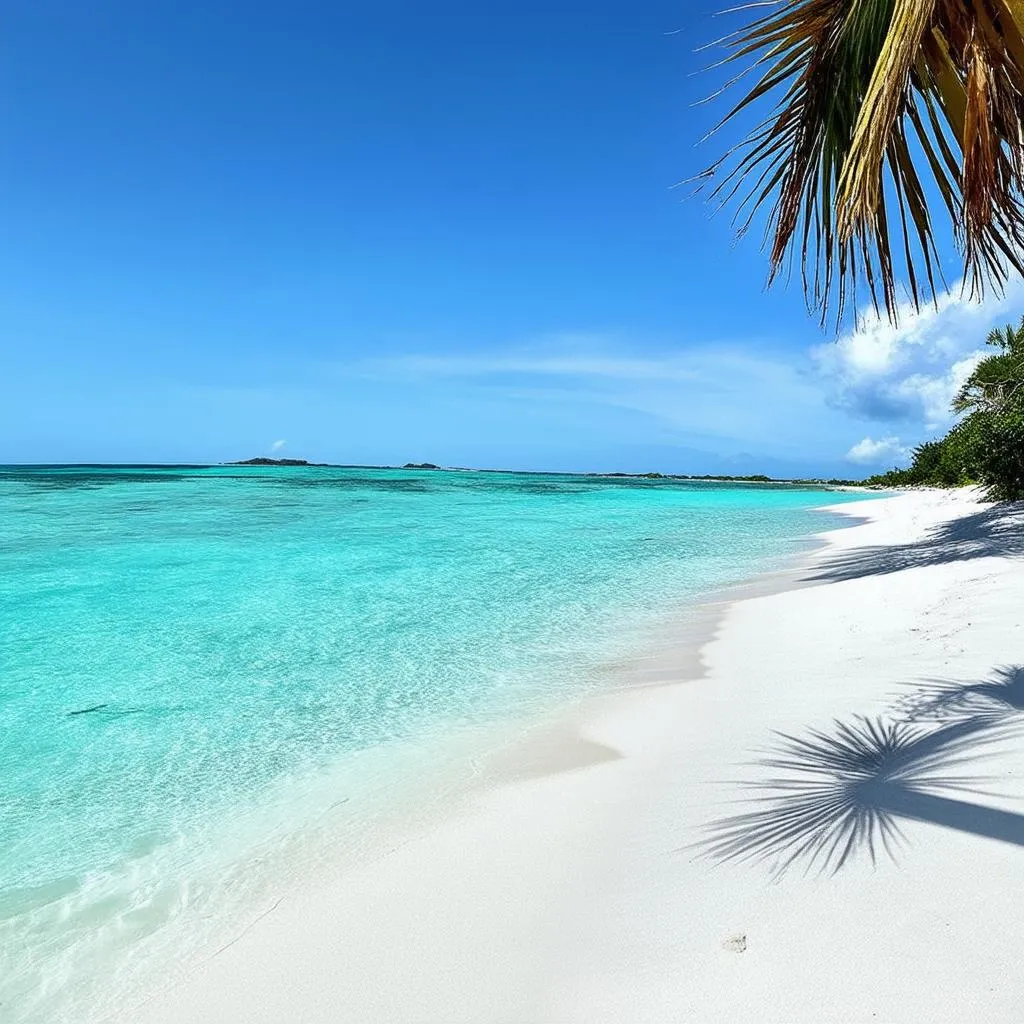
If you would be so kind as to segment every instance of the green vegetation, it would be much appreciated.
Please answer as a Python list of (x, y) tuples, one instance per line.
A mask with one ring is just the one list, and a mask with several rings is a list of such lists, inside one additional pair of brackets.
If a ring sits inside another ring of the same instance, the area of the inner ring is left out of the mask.
[(608, 473), (589, 473), (588, 476), (642, 480), (655, 480), (713, 482), (787, 484), (794, 485), (863, 486), (863, 481), (835, 478), (775, 478), (764, 474), (742, 475), (714, 474), (665, 474), (657, 472), (634, 474), (618, 472)]
[(700, 480), (711, 480), (741, 482), (772, 482), (772, 478), (763, 474), (758, 474), (741, 476), (719, 475), (694, 475), (686, 476), (685, 479)]
[(980, 362), (954, 398), (953, 409), (964, 416), (943, 438), (920, 445), (914, 452), (911, 466), (872, 477), (865, 483), (884, 486), (956, 486), (974, 483), (982, 484), (991, 500), (1024, 500), (1024, 322), (1023, 318), (1019, 326), (992, 331), (987, 343), (999, 350)]

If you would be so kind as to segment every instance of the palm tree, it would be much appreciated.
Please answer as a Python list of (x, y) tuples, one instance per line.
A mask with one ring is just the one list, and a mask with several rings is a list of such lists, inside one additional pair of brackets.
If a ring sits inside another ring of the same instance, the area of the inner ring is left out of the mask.
[(809, 307), (825, 318), (834, 306), (838, 323), (848, 298), (857, 306), (856, 282), (866, 282), (874, 306), (896, 320), (899, 304), (898, 275), (904, 279), (914, 305), (936, 293), (936, 279), (942, 280), (933, 214), (941, 208), (964, 255), (965, 287), (976, 298), (989, 286), (1000, 292), (1011, 273), (1024, 273), (1024, 3), (1019, 0), (780, 0), (774, 3), (751, 3), (741, 11), (767, 6), (774, 9), (723, 40), (730, 52), (722, 63), (751, 62), (730, 84), (753, 70), (759, 79), (721, 121), (720, 127), (769, 96), (777, 97), (775, 108), (742, 141), (699, 177), (721, 203), (738, 200), (737, 221), (743, 233), (762, 207), (769, 211), (766, 233), (772, 280), (791, 261), (798, 262)]
[(967, 412), (999, 414), (1019, 405), (1024, 393), (1024, 318), (1016, 329), (1011, 325), (991, 331), (986, 343), (1000, 350), (995, 354), (981, 360), (962, 386), (953, 401), (953, 410), (958, 413)]

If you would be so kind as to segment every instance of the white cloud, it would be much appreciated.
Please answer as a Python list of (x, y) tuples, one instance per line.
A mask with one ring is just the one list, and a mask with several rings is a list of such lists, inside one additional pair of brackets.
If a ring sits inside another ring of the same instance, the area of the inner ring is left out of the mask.
[(1024, 288), (1018, 282), (1006, 296), (975, 304), (961, 297), (959, 286), (941, 295), (936, 306), (929, 306), (916, 313), (912, 308), (901, 309), (899, 326), (893, 326), (885, 317), (866, 317), (857, 328), (834, 343), (817, 346), (811, 353), (830, 389), (832, 403), (858, 417), (890, 423), (906, 422), (932, 433), (947, 426), (951, 422), (950, 402), (963, 381), (985, 353), (984, 340), (991, 327), (1019, 314), (1024, 304)]
[(418, 381), (446, 379), (465, 391), (484, 387), (491, 396), (521, 402), (598, 406), (640, 414), (662, 438), (685, 436), (705, 442), (715, 439), (767, 443), (772, 449), (791, 453), (806, 447), (806, 422), (826, 410), (821, 384), (806, 372), (806, 355), (724, 343), (647, 346), (643, 348), (601, 335), (571, 334), (496, 352), (410, 355), (371, 360), (346, 369), (370, 377)]
[(849, 461), (865, 465), (872, 465), (905, 460), (910, 454), (908, 448), (903, 445), (898, 437), (892, 436), (875, 440), (867, 436), (851, 447), (845, 456)]
[(283, 440), (277, 440), (272, 443), (269, 450), (273, 453), (277, 452), (284, 448), (287, 442)]
[(419, 376), (478, 377), (517, 375), (532, 376), (609, 378), (613, 379), (690, 381), (699, 379), (700, 374), (687, 355), (672, 355), (656, 358), (648, 358), (580, 351), (558, 352), (532, 348), (511, 352), (469, 356), (453, 355), (396, 357), (370, 363), (368, 368)]
[[(984, 353), (984, 340), (991, 326), (1005, 322), (1024, 307), (1024, 285), (1005, 298), (981, 304), (966, 302), (955, 289), (941, 296), (936, 307), (903, 310), (898, 328), (878, 317), (869, 318), (837, 341), (808, 349), (775, 347), (752, 339), (743, 344), (712, 342), (673, 344), (630, 341), (602, 334), (564, 334), (501, 350), (396, 355), (339, 367), (347, 378), (380, 379), (452, 394), (457, 403), (479, 398), (520, 408), (557, 407), (568, 417), (616, 416), (617, 429), (666, 443), (701, 444), (716, 448), (755, 447), (759, 452), (791, 458), (847, 452), (846, 459), (866, 465), (905, 460), (912, 445), (947, 428), (952, 397)], [(885, 425), (849, 448), (851, 441), (865, 430), (862, 426), (851, 431), (851, 420), (873, 420)]]

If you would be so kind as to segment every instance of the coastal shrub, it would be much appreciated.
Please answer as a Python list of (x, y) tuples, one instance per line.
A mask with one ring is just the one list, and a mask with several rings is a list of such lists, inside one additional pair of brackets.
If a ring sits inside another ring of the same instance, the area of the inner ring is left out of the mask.
[(1024, 500), (1024, 411), (1014, 410), (997, 415), (979, 415), (979, 421), (974, 426), (973, 453), (978, 481), (986, 488), (987, 496), (992, 500), (1003, 501)]
[(865, 481), (868, 485), (883, 486), (931, 486), (952, 487), (966, 485), (977, 481), (972, 433), (959, 429), (959, 425), (944, 438), (923, 443), (914, 449), (911, 465), (906, 468), (895, 468), (885, 473), (874, 476)]
[(954, 399), (952, 410), (963, 417), (944, 437), (918, 446), (913, 453), (911, 465), (872, 477), (866, 483), (881, 486), (959, 486), (975, 483), (982, 485), (989, 500), (1024, 500), (1024, 322), (1023, 318), (1019, 326), (993, 331), (986, 341), (998, 351), (979, 362)]

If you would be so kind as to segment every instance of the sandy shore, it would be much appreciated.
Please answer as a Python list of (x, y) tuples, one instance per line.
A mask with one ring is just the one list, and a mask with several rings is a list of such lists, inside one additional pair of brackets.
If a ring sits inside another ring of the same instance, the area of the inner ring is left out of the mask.
[(184, 981), (123, 1018), (134, 1023), (323, 1024), (330, 1022), (536, 1024), (623, 1022), (1020, 1021), (1024, 1004), (1024, 976), (1019, 967), (1024, 911), (1024, 509), (979, 505), (969, 493), (918, 492), (836, 509), (863, 519), (833, 534), (778, 591), (728, 604), (698, 662), (684, 642), (665, 646), (636, 673), (641, 684), (591, 700), (488, 767), (489, 783), (456, 809), (385, 855), (286, 899)]

